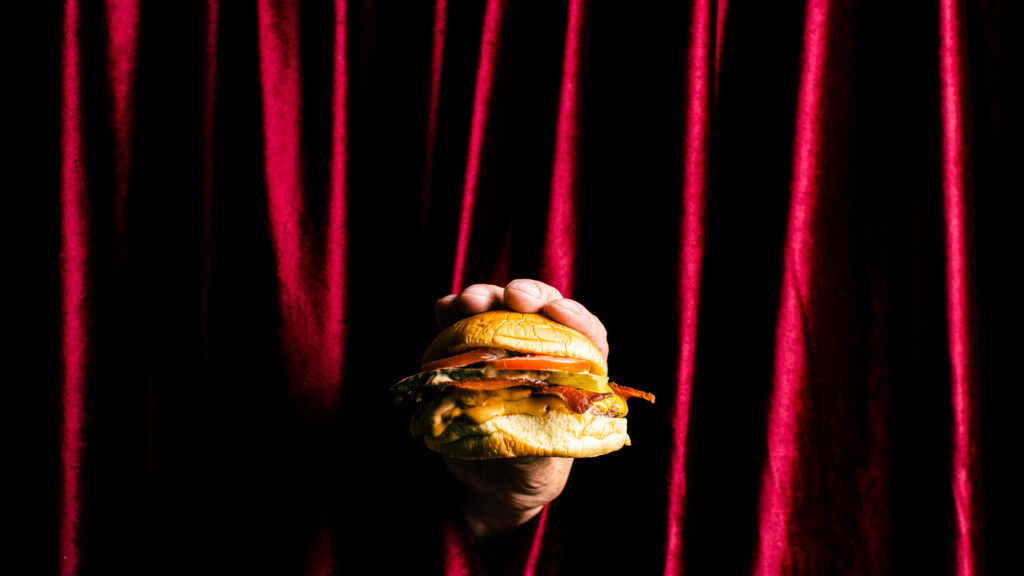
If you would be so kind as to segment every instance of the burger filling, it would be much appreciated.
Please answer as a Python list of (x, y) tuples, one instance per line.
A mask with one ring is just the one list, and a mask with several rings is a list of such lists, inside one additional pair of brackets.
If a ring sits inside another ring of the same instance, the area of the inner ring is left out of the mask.
[(535, 355), (517, 355), (506, 350), (478, 349), (423, 365), (424, 371), (399, 382), (390, 389), (395, 402), (411, 400), (420, 405), (412, 421), (412, 434), (440, 436), (451, 422), (463, 417), (479, 425), (500, 415), (525, 414), (540, 416), (552, 412), (571, 414), (591, 414), (609, 417), (624, 417), (628, 411), (626, 398), (637, 397), (653, 402), (654, 395), (610, 382), (607, 377), (587, 373), (588, 361)]

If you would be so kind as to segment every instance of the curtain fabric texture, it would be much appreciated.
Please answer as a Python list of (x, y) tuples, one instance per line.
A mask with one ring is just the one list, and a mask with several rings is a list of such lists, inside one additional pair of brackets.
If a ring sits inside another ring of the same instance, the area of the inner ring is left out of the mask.
[[(853, 1), (755, 2), (716, 0), (631, 5), (583, 0), (396, 3), (368, 0), (173, 3), (65, 0), (62, 7), (30, 11), (17, 59), (46, 77), (22, 93), (23, 156), (32, 162), (32, 185), (10, 217), (32, 224), (19, 252), (47, 269), (26, 291), (33, 327), (22, 332), (40, 372), (27, 391), (46, 492), (29, 534), (45, 542), (61, 573), (352, 573), (366, 562), (382, 573), (846, 574), (999, 574), (1014, 564), (1022, 509), (1019, 440), (1021, 299), (1012, 278), (1023, 242), (1011, 200), (1020, 193), (1020, 4), (995, 0), (944, 0), (895, 6)], [(460, 522), (457, 490), (439, 458), (408, 437), (408, 411), (387, 401), (387, 386), (418, 369), (419, 356), (435, 332), (433, 300), (477, 282), (499, 283), (537, 277), (583, 303), (608, 326), (614, 380), (657, 394), (657, 405), (633, 405), (628, 419), (633, 445), (601, 458), (577, 461), (565, 492), (517, 534), (478, 547)]]

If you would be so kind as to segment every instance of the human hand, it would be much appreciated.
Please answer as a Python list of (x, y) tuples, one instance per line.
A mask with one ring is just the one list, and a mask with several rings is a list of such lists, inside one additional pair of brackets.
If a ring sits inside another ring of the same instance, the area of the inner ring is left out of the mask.
[(525, 313), (542, 313), (560, 323), (580, 331), (595, 344), (607, 361), (608, 351), (607, 332), (600, 320), (575, 300), (564, 298), (556, 288), (538, 281), (526, 279), (515, 279), (504, 288), (488, 284), (474, 284), (464, 289), (461, 293), (445, 296), (435, 303), (435, 314), (439, 325), (443, 328), (464, 317), (490, 310), (505, 309)]
[[(567, 482), (573, 458), (536, 457), (475, 461), (457, 459), (445, 456), (445, 462), (453, 474), (464, 486), (463, 511), (469, 527), (478, 539), (510, 531), (531, 519), (560, 494)], [(504, 287), (486, 284), (475, 284), (456, 294), (443, 297), (436, 302), (435, 311), (439, 325), (445, 327), (466, 316), (496, 309), (506, 309), (527, 313), (542, 313), (563, 324), (578, 330), (590, 338), (607, 360), (608, 350), (607, 333), (602, 323), (577, 301), (563, 298), (555, 287), (534, 280), (516, 279)]]

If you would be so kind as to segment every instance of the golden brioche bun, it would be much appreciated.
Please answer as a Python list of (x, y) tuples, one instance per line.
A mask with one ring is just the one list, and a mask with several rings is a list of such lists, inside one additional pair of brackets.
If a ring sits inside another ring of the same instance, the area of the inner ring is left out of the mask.
[(427, 348), (423, 358), (423, 364), (476, 348), (498, 348), (522, 353), (574, 358), (590, 361), (589, 372), (596, 375), (607, 375), (607, 364), (600, 350), (582, 333), (540, 314), (520, 313), (502, 310), (486, 312), (465, 318), (444, 329)]
[[(626, 419), (622, 417), (609, 417), (592, 413), (577, 414), (552, 410), (539, 415), (524, 413), (502, 414), (478, 423), (468, 418), (458, 417), (448, 423), (437, 437), (433, 430), (441, 418), (441, 411), (453, 401), (439, 399), (420, 408), (411, 423), (412, 436), (421, 438), (429, 449), (461, 459), (485, 459), (536, 456), (571, 457), (591, 457), (606, 454), (630, 444)], [(520, 313), (502, 310), (485, 312), (461, 320), (443, 330), (428, 347), (423, 358), (424, 364), (477, 348), (497, 348), (521, 353), (565, 357), (586, 360), (589, 364), (588, 373), (600, 376), (607, 376), (607, 364), (599, 349), (582, 333), (539, 314)]]
[(423, 435), (424, 444), (432, 450), (461, 459), (483, 459), (537, 456), (572, 457), (593, 457), (615, 451), (631, 443), (626, 431), (627, 425), (625, 418), (612, 418), (590, 414), (567, 414), (552, 412), (540, 417), (524, 414), (517, 414), (497, 416), (479, 424), (463, 419), (454, 420), (439, 437), (434, 437), (428, 433)]

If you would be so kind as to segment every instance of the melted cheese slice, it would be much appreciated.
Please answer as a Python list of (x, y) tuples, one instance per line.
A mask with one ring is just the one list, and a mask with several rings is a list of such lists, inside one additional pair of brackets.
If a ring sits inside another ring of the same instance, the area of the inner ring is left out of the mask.
[[(522, 414), (541, 416), (551, 411), (569, 414), (574, 413), (560, 397), (544, 395), (533, 395), (531, 388), (515, 387), (491, 391), (453, 390), (432, 412), (429, 418), (431, 434), (435, 437), (439, 437), (453, 420), (460, 417), (465, 417), (477, 424), (481, 424), (495, 417), (503, 415)], [(618, 411), (620, 416), (624, 416), (627, 410), (626, 400), (613, 393), (611, 397), (592, 404), (598, 411), (609, 412)]]

